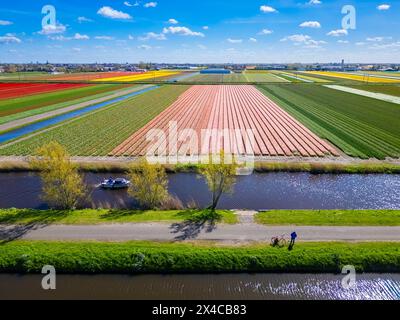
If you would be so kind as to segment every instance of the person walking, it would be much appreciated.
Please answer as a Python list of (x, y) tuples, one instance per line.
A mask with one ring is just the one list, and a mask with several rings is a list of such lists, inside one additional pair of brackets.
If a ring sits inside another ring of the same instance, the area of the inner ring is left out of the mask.
[(296, 240), (298, 236), (296, 232), (293, 232), (291, 235), (291, 240), (289, 246), (289, 251), (293, 250)]

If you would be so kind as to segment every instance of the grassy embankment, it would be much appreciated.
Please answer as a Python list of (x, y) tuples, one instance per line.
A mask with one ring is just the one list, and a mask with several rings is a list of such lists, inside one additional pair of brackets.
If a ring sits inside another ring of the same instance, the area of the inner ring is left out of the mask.
[[(342, 163), (329, 163), (317, 162), (313, 163), (301, 162), (256, 162), (255, 167), (255, 172), (260, 173), (287, 172), (301, 172), (315, 174), (400, 174), (400, 164), (381, 162), (365, 162), (344, 164)], [(111, 160), (107, 162), (90, 162), (76, 163), (82, 172), (103, 173), (126, 173), (130, 164), (126, 162), (114, 162)], [(28, 162), (21, 160), (15, 160), (11, 161), (0, 161), (0, 172), (27, 172), (32, 171)], [(199, 166), (187, 164), (180, 164), (173, 166), (169, 165), (165, 167), (168, 173), (197, 173)]]
[(272, 211), (260, 212), (255, 217), (255, 221), (258, 223), (268, 225), (286, 225), (309, 226), (400, 226), (400, 210), (270, 210)]
[[(213, 221), (228, 224), (234, 224), (238, 222), (237, 216), (232, 211), (224, 210), (220, 210), (213, 214), (206, 210), (181, 210), (159, 211), (151, 210), (147, 211), (131, 210), (97, 209), (72, 210), (68, 211), (54, 210), (12, 209), (0, 209), (0, 224), (9, 225), (21, 225), (44, 224), (85, 225), (107, 224), (114, 223), (143, 223), (152, 222)], [(272, 211), (261, 212), (256, 215), (255, 220), (258, 223), (268, 225), (329, 226), (400, 226), (400, 210), (270, 210)]]
[(31, 225), (36, 224), (47, 225), (51, 224), (78, 225), (88, 225), (118, 223), (136, 223), (159, 222), (177, 222), (190, 221), (194, 222), (209, 221), (213, 221), (217, 223), (234, 224), (238, 222), (237, 216), (233, 212), (229, 211), (220, 210), (215, 213), (205, 210), (194, 210), (146, 211), (100, 209), (98, 210), (92, 209), (63, 211), (51, 210), (17, 209), (0, 209), (0, 224), (7, 225)]
[(354, 265), (358, 272), (400, 272), (400, 245), (393, 243), (361, 243), (357, 244), (339, 243), (298, 243), (292, 252), (284, 248), (274, 248), (268, 245), (234, 246), (217, 246), (213, 243), (193, 244), (160, 243), (148, 242), (110, 243), (84, 242), (32, 242), (16, 241), (1, 245), (0, 256), (0, 272), (7, 273), (39, 273), (44, 265), (53, 265), (59, 273), (122, 273), (126, 274), (147, 273), (210, 273), (259, 272), (278, 272), (339, 273), (344, 265)]

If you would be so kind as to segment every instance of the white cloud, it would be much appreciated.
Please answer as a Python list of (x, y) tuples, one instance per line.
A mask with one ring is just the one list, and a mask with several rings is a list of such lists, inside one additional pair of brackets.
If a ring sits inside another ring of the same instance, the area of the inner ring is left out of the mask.
[(241, 39), (235, 39), (229, 38), (226, 40), (230, 43), (235, 44), (241, 43), (244, 41)]
[(179, 22), (175, 19), (172, 18), (168, 20), (168, 23), (173, 24), (178, 24)]
[(147, 50), (153, 49), (151, 48), (153, 47), (146, 45), (145, 45), (138, 46), (138, 49)]
[(400, 48), (400, 41), (396, 42), (395, 42), (387, 44), (376, 44), (376, 43), (372, 46), (368, 48), (376, 50), (389, 49), (395, 49)]
[(128, 35), (128, 39), (130, 40), (134, 40), (134, 37), (132, 35)]
[(63, 24), (52, 25), (48, 24), (50, 25), (45, 25), (39, 33), (39, 34), (43, 35), (47, 35), (64, 33), (66, 30), (66, 26), (62, 25)]
[(197, 47), (202, 50), (206, 50), (208, 48), (206, 46), (202, 45), (198, 45)]
[(355, 45), (358, 46), (362, 46), (366, 44), (365, 42), (356, 42)]
[(262, 35), (269, 35), (273, 33), (273, 31), (268, 29), (264, 29), (257, 34)]
[(312, 39), (311, 38), (311, 37), (307, 35), (300, 34), (297, 34), (293, 35), (286, 37), (280, 40), (283, 41), (289, 41), (287, 40), (294, 42), (299, 42), (297, 43), (305, 42)]
[(125, 1), (124, 4), (125, 6), (130, 7), (136, 7), (140, 5), (140, 3), (136, 1), (134, 4), (132, 4), (128, 1)]
[(385, 40), (385, 38), (383, 37), (369, 37), (365, 40), (371, 42), (381, 42)]
[(320, 41), (312, 39), (310, 36), (301, 34), (296, 34), (284, 38), (280, 40), (281, 42), (290, 41), (294, 43), (294, 45), (298, 45), (296, 46), (302, 45), (306, 48), (320, 48), (322, 44), (326, 44), (326, 42), (324, 41)]
[(128, 20), (132, 19), (131, 15), (128, 14), (121, 11), (118, 11), (108, 6), (103, 6), (105, 7), (100, 8), (97, 13), (98, 14), (102, 16), (107, 18), (114, 19)]
[(382, 4), (380, 5), (376, 8), (380, 11), (385, 11), (390, 9), (392, 7), (388, 4)]
[(13, 23), (13, 22), (6, 20), (0, 20), (0, 26), (6, 26), (14, 24)]
[(203, 33), (199, 32), (195, 32), (186, 27), (176, 27), (170, 26), (172, 27), (165, 28), (163, 29), (163, 33), (166, 34), (170, 33), (172, 34), (176, 34), (184, 36), (190, 36), (205, 37), (205, 35)]
[(153, 40), (151, 39), (158, 40), (167, 40), (166, 35), (162, 33), (158, 34), (153, 32), (149, 32), (143, 37), (139, 37), (139, 40), (142, 41)]
[(311, 0), (307, 3), (310, 5), (318, 5), (322, 4), (322, 1), (318, 0)]
[(264, 5), (263, 4), (260, 8), (260, 11), (264, 13), (274, 13), (278, 11), (274, 8), (270, 6)]
[(156, 2), (148, 2), (150, 3), (145, 3), (144, 6), (146, 8), (153, 8), (157, 7), (158, 3)]
[(104, 40), (109, 41), (114, 40), (114, 38), (110, 36), (96, 36), (95, 39), (98, 40)]
[(90, 37), (86, 35), (82, 35), (78, 33), (77, 32), (74, 36), (74, 39), (77, 40), (89, 40), (90, 38)]
[(12, 34), (7, 34), (4, 36), (0, 36), (0, 43), (8, 44), (13, 43), (19, 43), (23, 42), (19, 38)]
[(68, 41), (72, 39), (73, 38), (67, 37), (62, 36), (64, 35), (59, 35), (55, 36), (49, 36), (48, 38), (55, 41)]
[(80, 48), (73, 48), (72, 50), (76, 52), (81, 52), (82, 49)]
[(302, 23), (299, 26), (303, 28), (321, 28), (321, 26), (320, 22), (316, 21), (306, 21)]
[(81, 17), (77, 17), (79, 18), (77, 19), (79, 23), (89, 22), (93, 22), (93, 20), (82, 16)]
[(255, 38), (249, 38), (249, 41), (255, 43), (257, 42), (257, 39)]
[(347, 44), (350, 42), (347, 40), (338, 40), (337, 42), (341, 44)]
[(202, 29), (205, 30), (209, 30), (209, 26), (203, 26)]
[(326, 34), (329, 36), (338, 37), (342, 36), (346, 36), (348, 35), (348, 31), (345, 29), (340, 29), (336, 30), (333, 30)]

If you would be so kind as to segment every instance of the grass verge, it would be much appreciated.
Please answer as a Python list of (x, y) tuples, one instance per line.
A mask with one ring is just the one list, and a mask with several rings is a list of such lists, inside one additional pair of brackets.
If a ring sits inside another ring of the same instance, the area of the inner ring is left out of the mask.
[(121, 273), (126, 274), (149, 273), (221, 273), (250, 272), (299, 273), (303, 272), (312, 273), (339, 273), (344, 265), (354, 265), (358, 272), (400, 272), (400, 245), (393, 243), (359, 243), (355, 244), (339, 243), (300, 243), (291, 251), (275, 248), (265, 245), (255, 245), (239, 247), (226, 246), (218, 247), (212, 244), (184, 244), (141, 242), (115, 243), (81, 242), (31, 242), (17, 241), (2, 245), (0, 252), (0, 273), (39, 273), (44, 265), (53, 265), (58, 273), (82, 273), (86, 274), (105, 273)]
[[(344, 163), (302, 162), (255, 162), (255, 172), (260, 173), (283, 172), (302, 172), (316, 174), (400, 174), (400, 164), (384, 162), (366, 162), (343, 164)], [(129, 167), (129, 163), (110, 160), (102, 162), (76, 162), (78, 167), (82, 172), (101, 173), (124, 173), (128, 171)], [(6, 173), (9, 172), (27, 172), (32, 171), (27, 161), (19, 160), (0, 161), (0, 172)], [(197, 173), (200, 165), (192, 164), (179, 164), (177, 165), (169, 165), (165, 166), (168, 173)]]
[(400, 210), (271, 210), (273, 211), (262, 212), (258, 213), (255, 217), (256, 222), (260, 224), (271, 225), (286, 225), (309, 226), (400, 226)]
[(206, 210), (186, 210), (164, 211), (143, 211), (121, 210), (96, 209), (74, 210), (69, 211), (61, 210), (45, 210), (23, 209), (13, 209), (0, 209), (0, 224), (7, 225), (21, 225), (44, 224), (87, 225), (101, 224), (120, 223), (164, 222), (203, 221), (211, 221), (229, 224), (234, 224), (238, 222), (237, 216), (233, 212), (220, 210), (213, 214)]

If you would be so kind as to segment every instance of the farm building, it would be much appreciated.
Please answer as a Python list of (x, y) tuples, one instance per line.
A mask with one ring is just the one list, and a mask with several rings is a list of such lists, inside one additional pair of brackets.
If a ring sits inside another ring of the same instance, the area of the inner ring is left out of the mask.
[(230, 70), (224, 69), (206, 69), (199, 72), (202, 74), (230, 74), (231, 72)]

